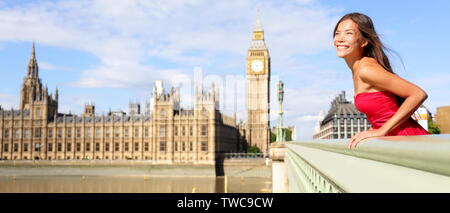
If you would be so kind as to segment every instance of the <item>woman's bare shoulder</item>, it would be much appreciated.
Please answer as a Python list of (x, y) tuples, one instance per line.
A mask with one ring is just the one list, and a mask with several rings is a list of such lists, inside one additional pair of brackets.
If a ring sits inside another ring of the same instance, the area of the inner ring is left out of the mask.
[(366, 77), (376, 74), (379, 74), (389, 72), (383, 68), (374, 58), (369, 57), (365, 57), (361, 59), (360, 64), (358, 71), (358, 75), (363, 78)]
[(374, 58), (370, 57), (363, 57), (360, 62), (360, 68), (365, 68), (375, 66), (380, 66), (379, 64)]

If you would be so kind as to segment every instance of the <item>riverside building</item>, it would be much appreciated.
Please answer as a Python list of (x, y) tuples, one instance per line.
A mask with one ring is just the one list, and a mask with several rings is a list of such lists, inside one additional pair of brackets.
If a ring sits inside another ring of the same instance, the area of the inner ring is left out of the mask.
[(440, 130), (441, 134), (449, 134), (450, 132), (450, 106), (440, 106), (442, 107), (437, 107), (436, 114), (436, 122)]
[(128, 116), (125, 112), (111, 112), (107, 115), (99, 116), (95, 114), (95, 104), (86, 104), (83, 115), (64, 114), (58, 112), (59, 97), (58, 88), (53, 95), (43, 85), (39, 76), (39, 69), (33, 44), (32, 54), (28, 66), (28, 72), (24, 79), (20, 93), (20, 102), (18, 110), (9, 110), (0, 108), (0, 159), (7, 160), (78, 160), (84, 159), (117, 160), (131, 159), (138, 160), (151, 160), (156, 163), (170, 164), (175, 163), (213, 164), (217, 153), (230, 152), (236, 152), (244, 148), (244, 144), (234, 117), (230, 117), (220, 113), (218, 109), (218, 94), (213, 86), (210, 92), (196, 91), (194, 109), (187, 110), (180, 108), (180, 99), (179, 90), (172, 89), (166, 92), (161, 81), (157, 81), (153, 93), (150, 112), (141, 114), (139, 103), (130, 103), (130, 112)]
[(318, 125), (312, 139), (349, 139), (359, 132), (367, 130), (371, 127), (370, 123), (367, 119), (366, 115), (360, 112), (355, 108), (354, 104), (347, 100), (345, 96), (345, 91), (342, 91), (331, 103), (331, 107), (328, 112), (326, 116), (323, 117), (323, 119), (319, 120)]
[(146, 103), (146, 111), (141, 113), (140, 103), (130, 102), (128, 115), (122, 111), (116, 111), (100, 116), (95, 114), (95, 105), (91, 103), (85, 105), (84, 113), (80, 115), (58, 113), (59, 99), (58, 89), (52, 94), (41, 82), (34, 44), (26, 75), (21, 86), (19, 109), (0, 109), (0, 160), (78, 160), (87, 159), (110, 160), (150, 160), (155, 163), (168, 164), (178, 163), (213, 164), (217, 154), (229, 152), (245, 152), (249, 146), (257, 146), (267, 155), (270, 136), (269, 106), (270, 86), (270, 56), (264, 40), (264, 31), (258, 15), (246, 61), (247, 93), (247, 123), (236, 123), (236, 117), (222, 114), (219, 110), (218, 94), (213, 85), (211, 91), (195, 90), (195, 101), (193, 109), (180, 109), (180, 93), (178, 89), (164, 90), (162, 81), (156, 82), (150, 103)]

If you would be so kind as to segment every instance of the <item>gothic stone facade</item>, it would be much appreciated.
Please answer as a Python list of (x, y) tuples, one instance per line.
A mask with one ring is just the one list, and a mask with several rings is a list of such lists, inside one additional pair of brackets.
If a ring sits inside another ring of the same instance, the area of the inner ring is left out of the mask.
[(268, 146), (270, 139), (270, 121), (269, 117), (270, 111), (270, 87), (271, 65), (269, 52), (264, 39), (264, 31), (258, 15), (253, 33), (252, 40), (248, 52), (246, 62), (247, 92), (247, 119), (248, 119), (246, 136), (248, 144), (251, 146), (257, 146), (264, 153), (268, 153)]
[(166, 94), (163, 89), (153, 90), (151, 112), (147, 114), (139, 114), (135, 112), (129, 115), (121, 114), (111, 114), (104, 116), (96, 116), (94, 105), (86, 105), (84, 114), (80, 116), (69, 114), (58, 113), (58, 89), (54, 94), (49, 94), (47, 87), (43, 87), (38, 73), (38, 66), (33, 45), (32, 55), (28, 67), (28, 73), (23, 82), (20, 98), (20, 110), (8, 110), (0, 108), (0, 159), (7, 160), (75, 160), (87, 159), (116, 160), (130, 159), (139, 160), (150, 160), (155, 163), (170, 164), (175, 163), (214, 164), (217, 153), (242, 151), (245, 147), (239, 128), (234, 117), (225, 116), (218, 111), (218, 99), (214, 87), (211, 92), (196, 91), (195, 109), (185, 110), (179, 108), (180, 97), (178, 90), (172, 90)]
[(28, 73), (22, 86), (19, 110), (10, 110), (0, 109), (0, 159), (24, 160), (37, 159), (59, 160), (68, 159), (141, 159), (164, 163), (213, 163), (217, 153), (246, 151), (249, 146), (258, 146), (263, 153), (267, 153), (270, 136), (270, 122), (269, 118), (270, 110), (270, 56), (264, 40), (264, 32), (258, 15), (252, 35), (252, 39), (246, 60), (247, 94), (247, 123), (236, 123), (236, 118), (223, 115), (218, 111), (218, 96), (214, 88), (210, 93), (196, 90), (194, 110), (184, 110), (179, 107), (179, 91), (164, 92), (163, 87), (157, 84), (153, 92), (152, 103), (147, 105), (147, 109), (144, 114), (140, 114), (140, 107), (135, 103), (130, 105), (130, 114), (120, 113), (111, 113), (106, 116), (95, 116), (95, 105), (86, 104), (84, 114), (80, 115), (64, 114), (58, 113), (58, 89), (54, 94), (49, 94), (47, 87), (43, 87), (39, 78), (34, 46), (28, 68)]

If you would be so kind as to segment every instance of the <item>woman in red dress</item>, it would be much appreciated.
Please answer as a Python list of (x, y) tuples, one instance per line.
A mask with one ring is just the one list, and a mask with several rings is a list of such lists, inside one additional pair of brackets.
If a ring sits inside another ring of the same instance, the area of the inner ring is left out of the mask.
[(334, 29), (334, 45), (336, 49), (338, 57), (344, 58), (348, 66), (352, 72), (355, 96), (355, 105), (358, 110), (365, 113), (372, 126), (369, 130), (358, 133), (352, 138), (348, 144), (348, 148), (354, 148), (358, 143), (367, 138), (382, 136), (409, 135), (427, 135), (429, 133), (410, 117), (426, 99), (427, 95), (422, 89), (412, 83), (405, 80), (396, 75), (393, 71), (388, 58), (384, 51), (385, 48), (379, 38), (374, 28), (373, 22), (368, 16), (358, 13), (350, 13), (341, 18)]

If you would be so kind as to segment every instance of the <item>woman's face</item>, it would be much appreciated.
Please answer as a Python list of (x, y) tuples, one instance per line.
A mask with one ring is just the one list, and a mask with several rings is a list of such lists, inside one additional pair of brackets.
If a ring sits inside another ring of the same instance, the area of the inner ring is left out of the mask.
[(336, 31), (334, 35), (334, 45), (336, 49), (338, 57), (345, 58), (349, 56), (359, 56), (363, 54), (363, 48), (367, 42), (363, 42), (360, 32), (356, 23), (350, 19), (346, 19), (339, 24)]

